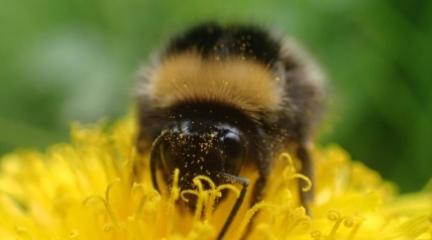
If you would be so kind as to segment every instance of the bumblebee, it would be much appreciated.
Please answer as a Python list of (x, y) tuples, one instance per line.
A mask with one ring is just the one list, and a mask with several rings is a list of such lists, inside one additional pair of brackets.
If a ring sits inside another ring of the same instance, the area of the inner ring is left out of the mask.
[[(216, 184), (234, 183), (242, 186), (240, 194), (217, 239), (222, 239), (241, 204), (250, 186), (253, 190), (251, 204), (255, 203), (263, 197), (268, 176), (271, 172), (272, 160), (283, 151), (289, 150), (301, 161), (301, 172), (313, 181), (313, 167), (309, 151), (315, 127), (321, 115), (325, 96), (323, 76), (317, 65), (304, 51), (288, 40), (277, 36), (258, 26), (246, 25), (222, 25), (214, 23), (206, 23), (194, 27), (172, 38), (153, 66), (147, 68), (140, 76), (138, 87), (138, 116), (139, 130), (137, 142), (138, 152), (150, 152), (150, 161), (151, 177), (155, 188), (160, 191), (160, 181), (164, 181), (168, 187), (172, 182), (172, 175), (175, 168), (180, 170), (179, 185), (180, 189), (193, 189), (193, 178), (199, 175), (209, 176)], [(239, 173), (244, 166), (255, 166), (260, 177), (253, 183)], [(301, 200), (306, 209), (313, 196), (313, 190), (300, 193)], [(139, 165), (145, 163), (136, 163), (134, 168), (135, 174), (139, 175)]]

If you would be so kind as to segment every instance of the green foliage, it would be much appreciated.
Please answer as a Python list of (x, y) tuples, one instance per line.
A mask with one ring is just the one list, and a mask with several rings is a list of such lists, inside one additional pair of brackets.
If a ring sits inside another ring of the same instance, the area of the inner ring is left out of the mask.
[(102, 117), (113, 119), (127, 111), (133, 96), (131, 92), (137, 67), (148, 59), (151, 51), (162, 45), (169, 35), (193, 23), (206, 20), (253, 22), (281, 29), (304, 44), (320, 61), (329, 75), (332, 100), (327, 121), (323, 128), (322, 142), (337, 142), (347, 149), (356, 159), (361, 159), (391, 180), (398, 182), (404, 191), (418, 189), (431, 177), (432, 163), (432, 150), (430, 146), (432, 111), (432, 84), (429, 64), (432, 53), (432, 1), (376, 0), (339, 0), (245, 1), (196, 1), (118, 0), (94, 1), (83, 0), (67, 1), (43, 0), (10, 1), (6, 0), (1, 2), (0, 15), (0, 152), (4, 153), (18, 147), (45, 147), (49, 144), (67, 140), (68, 128), (71, 121), (94, 121)]

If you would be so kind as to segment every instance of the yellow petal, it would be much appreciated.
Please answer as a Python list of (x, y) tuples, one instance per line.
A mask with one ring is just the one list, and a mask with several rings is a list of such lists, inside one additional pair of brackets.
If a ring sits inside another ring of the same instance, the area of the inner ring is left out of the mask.
[[(76, 123), (72, 129), (72, 143), (55, 145), (45, 152), (21, 151), (4, 156), (0, 161), (0, 239), (107, 239), (111, 240), (140, 239), (212, 239), (217, 235), (240, 190), (235, 185), (212, 186), (212, 180), (202, 175), (194, 180), (198, 189), (181, 192), (175, 184), (167, 196), (161, 196), (151, 185), (148, 165), (143, 165), (144, 178), (137, 182), (132, 173), (132, 162), (139, 160), (147, 163), (146, 156), (140, 156), (135, 151), (134, 143), (135, 125), (132, 117), (128, 116), (106, 131), (103, 122), (86, 128)], [(397, 195), (392, 184), (382, 180), (379, 175), (362, 164), (351, 160), (348, 153), (339, 147), (333, 145), (315, 149), (313, 153), (316, 170), (316, 198), (312, 207), (313, 217), (308, 216), (298, 202), (298, 181), (310, 181), (296, 172), (297, 161), (285, 153), (275, 160), (264, 200), (254, 206), (243, 205), (228, 231), (227, 239), (240, 239), (246, 232), (249, 239), (326, 240), (334, 239), (359, 240), (383, 239), (418, 240), (432, 239), (432, 194), (428, 192), (402, 196)], [(198, 196), (197, 206), (194, 213), (179, 209), (176, 202), (185, 201), (192, 196)], [(215, 202), (220, 196), (223, 188), (232, 192), (229, 197), (215, 208)], [(253, 181), (258, 175), (251, 168), (242, 172)], [(247, 233), (250, 220), (254, 224), (252, 229)]]

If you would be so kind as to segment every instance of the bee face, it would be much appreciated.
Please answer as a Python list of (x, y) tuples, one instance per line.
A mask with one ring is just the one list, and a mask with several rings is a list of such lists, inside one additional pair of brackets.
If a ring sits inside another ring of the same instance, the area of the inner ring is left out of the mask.
[[(139, 134), (137, 144), (139, 152), (151, 152), (150, 163), (153, 185), (159, 190), (158, 172), (162, 174), (162, 179), (169, 187), (174, 169), (180, 169), (179, 187), (184, 190), (194, 188), (192, 183), (195, 176), (205, 175), (211, 178), (216, 184), (235, 183), (242, 185), (241, 193), (218, 237), (222, 238), (244, 198), (250, 181), (240, 175), (242, 167), (248, 165), (254, 166), (260, 177), (253, 183), (251, 204), (256, 203), (263, 195), (274, 157), (283, 149), (293, 149), (291, 153), (302, 161), (302, 173), (313, 180), (312, 164), (308, 152), (308, 148), (314, 128), (321, 112), (324, 94), (322, 76), (313, 61), (304, 52), (285, 39), (278, 38), (261, 28), (253, 26), (235, 25), (226, 26), (210, 23), (194, 27), (174, 37), (162, 53), (157, 64), (144, 72), (137, 87), (138, 92)], [(307, 208), (307, 203), (312, 197), (313, 190), (307, 194), (301, 193), (302, 204)], [(139, 177), (141, 163), (135, 162), (134, 173)]]
[(179, 187), (182, 189), (193, 189), (192, 179), (199, 175), (210, 176), (217, 185), (223, 183), (221, 173), (226, 173), (234, 175), (238, 175), (241, 167), (245, 159), (248, 146), (242, 133), (236, 128), (226, 123), (215, 122), (211, 120), (180, 120), (163, 130), (161, 134), (154, 143), (151, 158), (157, 158), (152, 160), (160, 163), (162, 172), (166, 175), (164, 179), (168, 179), (175, 169), (180, 169)]

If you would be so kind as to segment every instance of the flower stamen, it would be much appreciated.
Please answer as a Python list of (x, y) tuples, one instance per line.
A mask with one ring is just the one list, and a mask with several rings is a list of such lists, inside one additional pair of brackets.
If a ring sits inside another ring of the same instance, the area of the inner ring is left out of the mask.
[(111, 205), (111, 195), (114, 185), (115, 185), (121, 182), (120, 179), (116, 179), (112, 181), (108, 186), (105, 193), (105, 198), (104, 202), (106, 207), (107, 212), (112, 220), (115, 226), (118, 226), (118, 222), (115, 216), (113, 209)]
[(328, 216), (327, 216), (329, 220), (334, 222), (334, 224), (329, 234), (328, 235), (329, 239), (333, 239), (335, 236), (335, 235), (341, 224), (344, 220), (345, 219), (341, 217), (340, 213), (335, 210), (331, 210), (328, 212)]
[(259, 202), (254, 205), (247, 211), (240, 224), (239, 231), (237, 232), (238, 234), (235, 239), (239, 239), (243, 234), (246, 228), (252, 219), (257, 213), (259, 211), (263, 209), (271, 209), (272, 207), (271, 205), (263, 201)]
[(345, 221), (344, 223), (346, 227), (350, 227), (352, 228), (347, 239), (350, 240), (354, 239), (355, 236), (358, 231), (364, 220), (363, 218), (358, 217), (355, 219), (351, 218), (350, 217), (349, 222)]
[(285, 162), (286, 162), (286, 166), (284, 170), (283, 171), (283, 175), (284, 179), (288, 181), (288, 182), (291, 180), (298, 179), (302, 180), (307, 183), (306, 184), (303, 188), (302, 186), (302, 191), (307, 192), (308, 190), (309, 192), (312, 187), (312, 183), (311, 179), (304, 175), (297, 172), (294, 162), (290, 154), (284, 152), (280, 155), (280, 159)]
[(134, 183), (133, 188), (132, 186), (131, 194), (133, 195), (134, 192), (141, 192), (141, 196), (137, 207), (132, 217), (134, 219), (138, 216), (140, 216), (144, 210), (144, 205), (147, 203), (153, 202), (160, 196), (158, 192), (152, 189), (153, 190), (149, 190), (141, 183)]

